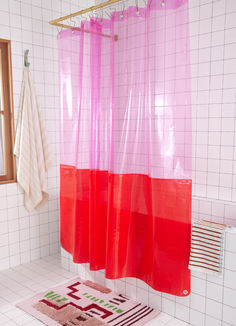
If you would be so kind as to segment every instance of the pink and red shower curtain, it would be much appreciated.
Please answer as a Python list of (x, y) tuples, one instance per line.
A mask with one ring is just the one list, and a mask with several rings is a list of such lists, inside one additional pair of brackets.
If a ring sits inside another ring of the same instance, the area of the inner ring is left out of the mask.
[(91, 270), (105, 269), (106, 277), (110, 279), (129, 277), (139, 278), (156, 290), (184, 297), (190, 293), (190, 273), (188, 269), (190, 246), (191, 200), (191, 120), (188, 15), (187, 1), (179, 0), (166, 1), (164, 6), (160, 0), (151, 0), (146, 8), (129, 7), (126, 11), (112, 13), (110, 19), (93, 18), (89, 21), (82, 22), (81, 30), (73, 29), (60, 32), (58, 36), (59, 56), (61, 159), (61, 243), (63, 248), (71, 254), (75, 263), (89, 263)]

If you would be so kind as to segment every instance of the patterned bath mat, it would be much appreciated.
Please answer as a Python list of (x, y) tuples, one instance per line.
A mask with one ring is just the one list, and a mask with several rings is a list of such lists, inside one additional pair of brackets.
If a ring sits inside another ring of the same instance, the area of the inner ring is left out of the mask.
[(98, 326), (102, 325), (119, 326), (139, 326), (144, 325), (149, 321), (155, 318), (160, 312), (140, 303), (136, 302), (121, 294), (114, 293), (109, 289), (90, 281), (84, 281), (78, 278), (67, 283), (41, 293), (29, 299), (17, 304), (17, 306), (34, 317), (41, 321), (46, 325), (51, 326), (61, 325), (66, 326), (73, 326), (77, 325), (84, 326)]

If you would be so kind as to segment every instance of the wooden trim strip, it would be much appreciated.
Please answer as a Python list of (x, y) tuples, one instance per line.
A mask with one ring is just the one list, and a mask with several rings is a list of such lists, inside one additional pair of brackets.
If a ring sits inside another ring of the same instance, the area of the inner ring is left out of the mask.
[(207, 267), (195, 264), (191, 264), (193, 263), (189, 264), (189, 266), (193, 266), (201, 268), (206, 269), (217, 272), (218, 274), (219, 272), (219, 270), (214, 269)]
[(221, 257), (219, 254), (218, 257), (215, 257), (211, 255), (204, 253), (198, 252), (200, 251), (197, 252), (191, 251), (191, 255), (200, 255), (204, 257), (206, 257), (204, 256), (210, 257), (216, 260), (222, 259), (221, 258)]
[(205, 262), (210, 262), (214, 264), (218, 265), (222, 262), (221, 261), (220, 259), (213, 260), (203, 257), (199, 257), (196, 255), (191, 254), (191, 260), (199, 259), (197, 260)]
[(201, 264), (208, 266), (215, 267), (217, 268), (221, 266), (220, 265), (219, 263), (217, 267), (215, 264), (213, 264), (206, 262), (195, 260), (193, 259), (189, 262), (193, 262)]
[(202, 222), (206, 222), (210, 224), (215, 224), (216, 227), (225, 227), (223, 228), (227, 227), (227, 224), (224, 224), (212, 221), (207, 220), (203, 219), (205, 220), (202, 220)]
[[(192, 237), (194, 239), (201, 239), (208, 240), (208, 243), (207, 241), (206, 243), (214, 245), (219, 246), (218, 244), (221, 244), (221, 241), (209, 239), (209, 238), (198, 235), (193, 234)], [(213, 242), (214, 243), (210, 243), (209, 241)]]
[(218, 235), (222, 235), (222, 232), (220, 232), (212, 230), (205, 229), (204, 227), (200, 227), (195, 225), (194, 224), (193, 229), (198, 229), (206, 232), (220, 234)]
[[(218, 248), (212, 248), (208, 246), (206, 246), (206, 244), (209, 245), (209, 243), (201, 241), (202, 240), (193, 240), (198, 242), (197, 245), (207, 248), (213, 250), (217, 251), (221, 251), (221, 248), (220, 246), (214, 245)], [(199, 244), (199, 243), (199, 242), (204, 244), (205, 245)], [(216, 249), (219, 248), (220, 248), (220, 249)]]
[(5, 174), (0, 176), (0, 183), (7, 183), (16, 182), (16, 160), (13, 151), (15, 134), (14, 127), (14, 120), (13, 97), (13, 92), (12, 71), (11, 48), (11, 40), (0, 39), (0, 72), (1, 76), (0, 81), (0, 87), (2, 103), (2, 108), (1, 112), (3, 123), (4, 128), (3, 134), (0, 136), (3, 137), (4, 157)]
[(208, 254), (213, 256), (217, 259), (219, 259), (222, 255), (221, 251), (215, 252), (214, 251), (212, 252), (208, 250), (206, 250), (203, 248), (191, 248), (191, 254), (194, 253), (199, 253), (199, 252), (203, 254), (204, 256), (204, 254)]
[(223, 238), (216, 235), (212, 235), (208, 233), (201, 232), (197, 230), (193, 229), (192, 232), (193, 233), (196, 235), (200, 235), (204, 236), (208, 239), (212, 240), (213, 237), (213, 239), (217, 239), (221, 240)]

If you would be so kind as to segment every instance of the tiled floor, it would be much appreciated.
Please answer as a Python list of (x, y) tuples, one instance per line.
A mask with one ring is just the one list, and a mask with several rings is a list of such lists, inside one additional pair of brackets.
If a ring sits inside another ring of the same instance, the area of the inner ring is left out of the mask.
[[(0, 272), (0, 325), (8, 326), (19, 325), (31, 326), (40, 325), (45, 325), (16, 307), (15, 308), (15, 303), (24, 299), (32, 296), (37, 293), (45, 290), (60, 283), (66, 282), (70, 279), (75, 278), (77, 275), (62, 269), (60, 265), (60, 256), (51, 256), (7, 270)], [(145, 325), (148, 326), (161, 326), (165, 325), (178, 326), (185, 326), (186, 324), (168, 315), (161, 313), (156, 319)]]

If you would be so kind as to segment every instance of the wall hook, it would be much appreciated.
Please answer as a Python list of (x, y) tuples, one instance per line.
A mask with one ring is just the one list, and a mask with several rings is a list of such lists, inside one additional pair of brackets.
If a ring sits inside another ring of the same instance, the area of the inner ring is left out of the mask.
[(25, 67), (29, 67), (30, 65), (30, 63), (28, 61), (28, 57), (29, 49), (28, 49), (24, 51), (24, 65)]

